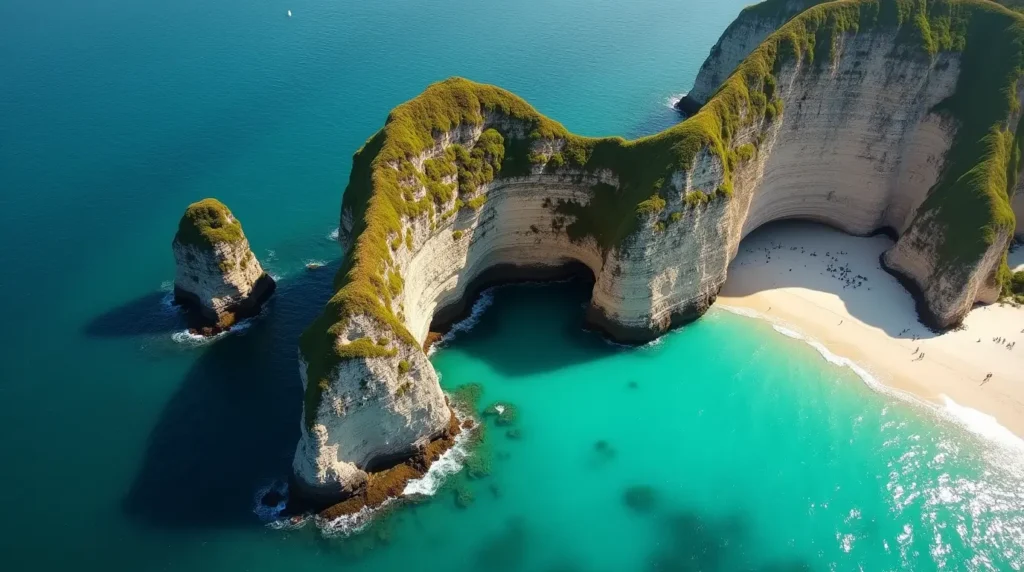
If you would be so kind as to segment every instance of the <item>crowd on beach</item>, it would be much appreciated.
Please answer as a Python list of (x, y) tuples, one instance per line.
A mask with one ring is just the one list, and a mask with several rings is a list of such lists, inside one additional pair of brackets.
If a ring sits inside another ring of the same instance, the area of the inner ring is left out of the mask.
[[(824, 252), (826, 260), (825, 270), (818, 275), (831, 277), (841, 283), (843, 290), (864, 288), (871, 290), (868, 277), (853, 271), (849, 262), (841, 258), (849, 255), (847, 251), (840, 250)], [(817, 250), (801, 246), (793, 246), (787, 247), (781, 242), (777, 242), (773, 240), (768, 247), (748, 247), (743, 250), (748, 254), (764, 254), (764, 264), (772, 263), (772, 254), (776, 251), (786, 250), (813, 258), (818, 258), (819, 254)], [(1002, 346), (1009, 351), (1013, 351), (1017, 341), (1011, 341), (1003, 336), (992, 337), (992, 342)], [(910, 336), (910, 341), (917, 342), (922, 338), (916, 334), (911, 334), (913, 327), (907, 327), (900, 331), (895, 337)], [(924, 361), (926, 357), (925, 352), (921, 351), (921, 346), (917, 346), (911, 354), (911, 362)], [(980, 384), (984, 385), (993, 380), (994, 374), (989, 371)], [(752, 265), (752, 261), (739, 261), (740, 266)], [(837, 325), (842, 326), (845, 320), (840, 320)], [(880, 264), (875, 270), (881, 270)], [(982, 341), (979, 337), (977, 343)], [(769, 306), (768, 312), (772, 311)]]
[[(828, 251), (823, 256), (829, 260), (824, 273), (842, 283), (844, 288), (857, 289), (863, 287), (868, 281), (868, 277), (853, 273), (848, 262), (844, 263), (838, 256), (848, 255), (847, 251), (840, 251), (834, 252)], [(772, 251), (781, 250), (785, 248), (784, 244), (772, 241), (770, 246), (757, 249), (747, 248), (745, 250), (749, 255), (761, 250), (765, 255), (765, 264), (770, 263), (772, 259)], [(820, 255), (816, 250), (809, 251), (804, 246), (788, 247), (788, 251), (797, 252), (816, 258)], [(872, 289), (868, 286), (867, 291)]]

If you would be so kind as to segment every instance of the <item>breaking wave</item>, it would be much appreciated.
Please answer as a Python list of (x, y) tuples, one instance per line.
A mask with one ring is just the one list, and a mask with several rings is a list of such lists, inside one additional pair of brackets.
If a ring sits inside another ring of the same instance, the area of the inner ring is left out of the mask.
[(849, 368), (872, 390), (925, 408), (945, 420), (953, 423), (993, 444), (1015, 452), (1024, 452), (1024, 441), (990, 415), (956, 403), (946, 395), (940, 395), (944, 402), (943, 408), (908, 393), (884, 384), (860, 364), (848, 358), (833, 353), (820, 342), (777, 323), (769, 317), (752, 310), (721, 305), (720, 308), (737, 315), (765, 320), (771, 323), (773, 329), (784, 336), (804, 342), (816, 350), (822, 358), (834, 365)]
[(964, 406), (957, 403), (944, 394), (939, 396), (944, 400), (944, 410), (947, 415), (955, 420), (961, 425), (970, 431), (989, 440), (1000, 444), (1009, 449), (1013, 449), (1024, 452), (1024, 441), (1007, 428), (999, 423), (995, 417), (969, 407)]
[(464, 430), (458, 434), (452, 447), (440, 456), (429, 468), (427, 472), (423, 477), (409, 481), (403, 491), (403, 495), (408, 496), (415, 495), (432, 496), (437, 492), (448, 477), (457, 473), (463, 468), (465, 459), (469, 456), (470, 452), (468, 445), (470, 430)]
[(194, 347), (200, 347), (214, 342), (230, 334), (242, 334), (251, 327), (255, 321), (265, 316), (268, 307), (265, 306), (258, 315), (241, 321), (235, 324), (226, 330), (218, 333), (212, 336), (203, 336), (194, 334), (187, 330), (176, 332), (171, 335), (171, 339), (177, 343)]
[(469, 316), (453, 325), (449, 331), (436, 343), (432, 345), (428, 353), (428, 357), (432, 355), (439, 349), (456, 338), (460, 333), (464, 333), (473, 329), (479, 322), (482, 316), (485, 312), (494, 302), (494, 292), (499, 287), (493, 287), (484, 290), (480, 295), (473, 305)]
[(407, 483), (401, 497), (391, 497), (379, 506), (374, 508), (364, 507), (356, 513), (328, 520), (316, 516), (316, 523), (326, 537), (347, 536), (359, 532), (371, 522), (376, 514), (406, 497), (423, 496), (433, 496), (441, 487), (447, 478), (462, 470), (465, 460), (469, 455), (469, 440), (470, 430), (463, 430), (456, 438), (452, 447), (432, 463), (423, 477), (411, 480)]
[(340, 227), (332, 230), (327, 236), (328, 240), (334, 241), (338, 241), (340, 236)]
[[(287, 504), (289, 491), (288, 482), (275, 481), (257, 490), (254, 499), (253, 512), (259, 517), (261, 521), (276, 524), (280, 519), (281, 514), (285, 509)], [(278, 493), (282, 499), (275, 506), (268, 506), (263, 503), (264, 497), (272, 491)]]
[(680, 100), (686, 96), (688, 92), (682, 92), (684, 93), (674, 94), (665, 99), (665, 105), (671, 109), (676, 109), (676, 105)]
[(374, 509), (365, 506), (355, 513), (343, 516), (330, 520), (324, 519), (318, 516), (314, 518), (318, 527), (326, 537), (345, 537), (359, 532), (367, 526), (372, 521), (375, 514), (389, 506), (398, 499), (390, 498)]

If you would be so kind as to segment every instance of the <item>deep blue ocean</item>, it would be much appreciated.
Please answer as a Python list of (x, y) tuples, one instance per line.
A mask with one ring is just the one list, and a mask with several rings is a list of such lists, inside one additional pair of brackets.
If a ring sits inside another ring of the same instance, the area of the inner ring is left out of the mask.
[[(327, 301), (341, 252), (332, 238), (353, 152), (383, 124), (389, 110), (435, 81), (456, 75), (509, 88), (578, 134), (637, 136), (657, 132), (679, 120), (669, 102), (689, 87), (711, 46), (747, 0), (386, 0), (355, 2), (348, 0), (3, 0), (0, 4), (0, 497), (0, 570), (511, 570), (536, 571), (706, 570), (1020, 570), (1024, 565), (1024, 464), (929, 412), (871, 391), (849, 370), (832, 366), (810, 347), (778, 334), (767, 324), (718, 310), (653, 346), (627, 350), (580, 329), (588, 285), (576, 283), (498, 288), (471, 333), (460, 334), (432, 357), (448, 390), (470, 382), (484, 386), (483, 404), (512, 403), (520, 413), (513, 431), (492, 424), (482, 451), (492, 469), (485, 479), (453, 474), (428, 501), (396, 507), (361, 533), (346, 537), (310, 524), (297, 529), (274, 528), (254, 510), (256, 493), (288, 475), (302, 410), (296, 358), (297, 336)], [(206, 196), (221, 198), (239, 217), (257, 256), (280, 283), (268, 313), (243, 331), (201, 346), (189, 341), (167, 297), (174, 271), (170, 243), (184, 207)], [(304, 264), (316, 260), (328, 268), (309, 273)]]

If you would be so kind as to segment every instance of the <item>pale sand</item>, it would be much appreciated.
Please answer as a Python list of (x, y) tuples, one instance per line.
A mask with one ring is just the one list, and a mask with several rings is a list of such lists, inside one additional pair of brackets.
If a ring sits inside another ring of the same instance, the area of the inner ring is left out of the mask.
[[(964, 417), (963, 406), (988, 414), (1018, 437), (1024, 436), (1024, 309), (1005, 305), (978, 307), (967, 316), (964, 329), (936, 335), (918, 322), (914, 302), (909, 293), (879, 265), (879, 257), (893, 242), (884, 236), (862, 238), (850, 236), (818, 224), (788, 222), (760, 228), (743, 241), (716, 304), (748, 309), (822, 343), (830, 352), (857, 362), (880, 382)], [(850, 268), (849, 276), (867, 277), (859, 286), (849, 285), (836, 271), (828, 272), (829, 265)], [(993, 423), (989, 423), (990, 436), (1023, 444)], [(988, 373), (994, 374), (988, 382), (982, 383)], [(1024, 247), (1013, 254), (1023, 255)], [(1006, 338), (1000, 343), (992, 338)]]

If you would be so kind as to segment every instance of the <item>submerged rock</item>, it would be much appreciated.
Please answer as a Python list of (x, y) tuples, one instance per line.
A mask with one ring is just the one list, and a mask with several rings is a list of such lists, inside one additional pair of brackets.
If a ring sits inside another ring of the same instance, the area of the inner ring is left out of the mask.
[(498, 403), (490, 405), (484, 412), (484, 416), (492, 416), (496, 418), (496, 424), (500, 426), (508, 426), (514, 424), (518, 416), (517, 408), (511, 403)]
[(175, 302), (191, 310), (191, 326), (196, 334), (213, 335), (230, 327), (239, 320), (258, 314), (275, 289), (275, 282), (263, 269), (251, 250), (240, 223), (225, 205), (216, 199), (208, 198), (190, 205), (181, 219), (172, 244), (176, 265), (174, 292)]
[(657, 496), (653, 488), (646, 486), (633, 486), (626, 490), (623, 497), (625, 504), (630, 508), (638, 512), (649, 512), (656, 506)]
[(461, 486), (455, 489), (455, 503), (458, 508), (467, 508), (475, 501), (475, 496), (471, 490), (463, 486)]

